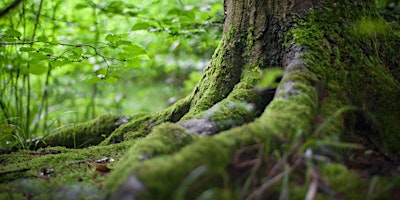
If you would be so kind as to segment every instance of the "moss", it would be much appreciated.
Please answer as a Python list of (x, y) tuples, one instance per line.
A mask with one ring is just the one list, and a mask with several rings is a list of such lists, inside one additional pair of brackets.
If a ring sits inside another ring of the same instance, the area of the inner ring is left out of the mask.
[(208, 109), (218, 102), (225, 98), (231, 91), (235, 85), (235, 84), (239, 82), (244, 64), (242, 66), (243, 60), (241, 57), (243, 46), (240, 39), (241, 35), (235, 35), (235, 28), (231, 28), (223, 37), (211, 60), (210, 64), (206, 69), (205, 74), (199, 82), (199, 84), (196, 88), (189, 112), (183, 117), (183, 120), (188, 120), (199, 113)]
[(226, 130), (236, 126), (239, 126), (248, 122), (252, 121), (256, 116), (255, 108), (254, 104), (246, 102), (234, 101), (224, 101), (217, 104), (207, 111), (203, 117), (203, 118), (210, 119), (217, 124), (219, 130)]
[(81, 148), (89, 146), (98, 144), (106, 138), (117, 128), (121, 125), (128, 122), (128, 117), (120, 115), (105, 115), (97, 118), (89, 122), (77, 124), (73, 126), (62, 129), (53, 134), (46, 137), (44, 141), (46, 145), (56, 146), (61, 145), (70, 148)]
[(123, 125), (117, 129), (106, 139), (100, 145), (104, 145), (121, 142), (125, 140), (133, 140), (142, 137), (146, 136), (151, 131), (153, 127), (164, 122), (176, 122), (180, 120), (189, 110), (191, 101), (194, 96), (190, 95), (185, 98), (177, 102), (165, 110), (161, 112), (153, 114), (140, 113), (135, 115), (131, 117), (131, 119), (129, 123)]
[[(258, 64), (251, 65), (247, 65), (243, 71), (242, 76), (240, 82), (235, 85), (233, 89), (228, 96), (207, 110), (198, 113), (191, 117), (196, 118), (200, 118), (204, 119), (209, 120), (217, 124), (219, 130), (221, 131), (225, 130), (253, 121), (256, 117), (260, 115), (265, 107), (269, 102), (263, 102), (268, 98), (262, 98), (267, 95), (260, 95), (255, 86), (259, 82), (260, 78), (260, 72)], [(270, 95), (272, 100), (273, 93), (268, 95)]]
[(151, 124), (154, 123), (153, 120), (153, 116), (149, 114), (140, 113), (133, 116), (131, 118), (130, 122), (119, 127), (119, 128), (112, 132), (112, 134), (99, 145), (104, 145), (121, 142), (125, 140), (132, 140), (138, 137), (142, 137), (146, 135), (151, 129)]
[(400, 177), (377, 177), (370, 179), (364, 178), (360, 178), (360, 175), (355, 172), (348, 169), (344, 166), (340, 164), (328, 163), (324, 163), (319, 166), (323, 180), (332, 191), (335, 191), (336, 195), (345, 199), (365, 199), (368, 195), (369, 199), (391, 199), (393, 196), (393, 192), (397, 186), (396, 186), (400, 181)]
[(191, 94), (175, 103), (175, 104), (171, 106), (165, 110), (159, 113), (157, 117), (156, 118), (157, 121), (163, 121), (176, 122), (178, 121), (189, 111), (191, 102), (193, 98), (194, 94)]
[(150, 159), (151, 160), (162, 155), (166, 154), (170, 154), (178, 150), (189, 143), (197, 137), (189, 133), (181, 126), (169, 123), (164, 123), (160, 125), (155, 127), (150, 134), (143, 138), (138, 140), (130, 149), (129, 151), (120, 163), (118, 164), (116, 173), (112, 173), (109, 178), (107, 182), (107, 186), (112, 192), (128, 178), (132, 171), (140, 165), (145, 161)]
[[(274, 98), (274, 99), (268, 106), (258, 121), (260, 123), (265, 122), (269, 123), (263, 123), (264, 129), (269, 130), (278, 135), (285, 136), (289, 136), (294, 134), (301, 130), (305, 133), (311, 133), (313, 129), (314, 118), (316, 114), (317, 110), (317, 94), (314, 87), (300, 83), (296, 83), (295, 88), (299, 90), (299, 94), (292, 95), (285, 98), (283, 93)], [(280, 84), (286, 84), (284, 82)]]
[[(87, 199), (104, 199), (105, 192), (102, 184), (107, 175), (96, 171), (96, 165), (95, 161), (107, 157), (112, 158), (117, 161), (133, 143), (126, 142), (123, 143), (105, 146), (94, 146), (83, 149), (68, 149), (64, 147), (50, 147), (39, 149), (36, 151), (22, 151), (14, 152), (9, 155), (6, 154), (0, 155), (0, 159), (1, 163), (0, 168), (0, 172), (29, 168), (24, 172), (15, 172), (0, 176), (0, 198), (5, 197), (5, 199), (22, 199), (28, 195), (33, 199), (57, 199), (60, 197), (74, 199), (84, 198)], [(106, 165), (112, 169), (115, 163), (111, 162)]]
[[(58, 193), (55, 187), (69, 188), (65, 191), (76, 191), (67, 184), (82, 181), (79, 186), (88, 193), (104, 195), (100, 190), (109, 190), (109, 195), (115, 192), (124, 185), (129, 177), (134, 177), (144, 184), (146, 189), (139, 197), (146, 199), (192, 199), (209, 194), (216, 199), (230, 199), (242, 195), (243, 177), (234, 176), (245, 171), (243, 176), (256, 169), (255, 165), (241, 171), (234, 168), (235, 159), (242, 150), (253, 144), (266, 146), (261, 153), (263, 157), (248, 157), (263, 160), (260, 182), (264, 182), (265, 173), (273, 166), (279, 166), (279, 162), (291, 163), (291, 159), (302, 156), (302, 138), (312, 142), (321, 135), (313, 135), (320, 124), (339, 109), (347, 105), (355, 105), (366, 114), (370, 114), (379, 130), (379, 134), (386, 147), (396, 153), (398, 147), (389, 141), (398, 141), (398, 106), (395, 102), (400, 96), (393, 88), (398, 88), (398, 53), (385, 38), (389, 35), (395, 42), (400, 41), (389, 30), (385, 37), (367, 34), (360, 38), (352, 31), (353, 22), (358, 22), (363, 14), (372, 15), (355, 3), (347, 3), (343, 0), (338, 3), (326, 6), (320, 11), (314, 11), (302, 21), (296, 29), (292, 31), (288, 41), (292, 41), (292, 46), (301, 46), (308, 50), (301, 57), (304, 61), (285, 70), (285, 76), (280, 84), (274, 100), (264, 109), (263, 98), (254, 87), (260, 79), (259, 63), (246, 64), (242, 58), (252, 46), (252, 41), (245, 43), (242, 39), (253, 40), (252, 36), (237, 34), (234, 29), (225, 36), (210, 65), (198, 86), (191, 95), (177, 103), (165, 111), (151, 115), (141, 114), (133, 116), (130, 122), (118, 128), (100, 146), (83, 149), (49, 148), (44, 151), (57, 150), (60, 154), (40, 156), (23, 151), (0, 157), (2, 171), (28, 166), (32, 169), (17, 176), (11, 175), (2, 176), (0, 189), (15, 195), (22, 190), (31, 191), (39, 198), (42, 190)], [(344, 165), (318, 162), (318, 167), (323, 181), (332, 192), (346, 199), (360, 199), (367, 196), (369, 190), (373, 184), (360, 178), (355, 172), (347, 169)], [(191, 134), (184, 128), (176, 124), (167, 123), (190, 119), (196, 117), (209, 119), (217, 123), (222, 132), (210, 137), (201, 137)], [(109, 175), (97, 175), (91, 162), (77, 165), (76, 161), (97, 159), (107, 156), (117, 159), (119, 163), (109, 163), (115, 170)], [(374, 191), (377, 197), (388, 197), (400, 181), (398, 177), (392, 178), (378, 178)], [(302, 176), (297, 174), (289, 179), (289, 188), (303, 197), (307, 188)], [(342, 133), (346, 124), (342, 118), (336, 118), (321, 133), (325, 135)], [(99, 119), (62, 133), (67, 135), (77, 130), (84, 135), (97, 132), (92, 127), (98, 127)], [(55, 169), (55, 173), (51, 174), (49, 182), (36, 178), (43, 169)], [(270, 197), (278, 197), (282, 186), (280, 182), (272, 187)], [(28, 177), (28, 182), (14, 184), (14, 180), (20, 177)], [(319, 193), (317, 198), (330, 198), (325, 194)], [(86, 143), (83, 137), (77, 144)], [(294, 141), (299, 134), (303, 133), (298, 141)], [(104, 124), (109, 128), (112, 120)], [(356, 123), (356, 119), (349, 119), (351, 123)], [(36, 184), (38, 188), (27, 188)], [(355, 12), (344, 12), (350, 9)], [(255, 184), (256, 180), (248, 180)], [(104, 186), (102, 182), (107, 178)]]
[[(250, 141), (255, 141), (250, 139), (253, 136), (244, 134), (242, 129), (234, 129), (229, 132), (225, 132), (211, 137), (204, 137), (197, 140), (190, 145), (185, 147), (175, 154), (159, 157), (153, 160), (146, 161), (134, 171), (138, 178), (146, 185), (148, 193), (144, 194), (145, 199), (172, 199), (180, 187), (187, 187), (185, 199), (193, 199), (203, 192), (215, 188), (220, 188), (224, 185), (229, 184), (227, 175), (225, 169), (231, 161), (231, 156), (240, 145), (244, 145)], [(190, 178), (190, 173), (201, 166), (205, 166), (206, 170), (199, 178), (195, 180), (189, 185), (182, 185), (186, 182), (183, 180)]]
[(21, 179), (10, 184), (14, 188), (12, 189), (18, 188), (18, 193), (14, 193), (14, 191), (9, 189), (7, 190), (1, 191), (0, 195), (0, 199), (24, 199), (28, 198), (33, 199), (58, 199), (73, 200), (78, 199), (99, 200), (104, 199), (105, 192), (101, 190), (97, 187), (93, 185), (84, 184), (80, 183), (71, 183), (60, 185), (58, 185), (56, 189), (51, 187), (51, 185), (44, 179), (40, 179), (36, 181), (33, 181), (29, 179)]
[[(400, 124), (395, 122), (400, 119), (400, 107), (396, 100), (400, 98), (400, 91), (393, 88), (400, 88), (399, 79), (399, 70), (392, 66), (398, 66), (400, 57), (398, 53), (399, 49), (400, 38), (395, 32), (369, 5), (356, 3), (352, 4), (339, 3), (334, 5), (327, 5), (320, 11), (316, 10), (309, 14), (299, 27), (292, 31), (290, 35), (296, 45), (305, 46), (309, 51), (302, 56), (307, 60), (307, 68), (318, 75), (318, 80), (324, 84), (324, 88), (320, 95), (320, 117), (325, 118), (343, 106), (352, 105), (363, 111), (365, 116), (371, 116), (376, 120), (372, 126), (378, 131), (370, 130), (368, 134), (377, 134), (385, 149), (394, 153), (400, 152), (400, 147), (392, 142), (400, 140)], [(365, 33), (359, 27), (367, 21), (373, 19), (382, 23), (378, 27), (384, 27), (384, 31), (377, 31)], [(348, 124), (348, 130), (354, 129), (355, 125)], [(352, 122), (358, 119), (347, 119)], [(346, 12), (350, 9), (355, 12)], [(344, 16), (339, 18), (336, 16)]]
[[(312, 98), (307, 98), (307, 95), (294, 95), (288, 98), (280, 98), (266, 109), (266, 113), (281, 112), (293, 113), (296, 110), (297, 115), (293, 116), (292, 114), (282, 115), (273, 114), (274, 118), (270, 116), (261, 116), (269, 119), (266, 124), (261, 121), (256, 121), (247, 125), (232, 129), (211, 137), (200, 138), (173, 154), (163, 155), (136, 165), (133, 160), (127, 161), (128, 164), (124, 165), (125, 175), (134, 174), (146, 187), (146, 192), (140, 197), (146, 199), (169, 199), (174, 198), (180, 188), (185, 187), (185, 199), (192, 199), (197, 197), (206, 191), (224, 189), (226, 197), (228, 197), (234, 184), (230, 181), (236, 181), (234, 177), (230, 180), (229, 176), (226, 169), (231, 164), (233, 156), (239, 148), (254, 144), (261, 141), (267, 143), (269, 151), (280, 147), (279, 143), (271, 142), (277, 135), (284, 136), (277, 130), (297, 131), (300, 125), (291, 120), (285, 120), (293, 117), (301, 121), (305, 118), (312, 120), (311, 114), (315, 111), (316, 107), (314, 97), (316, 100), (316, 93), (310, 88), (299, 86), (300, 89), (312, 94)], [(184, 185), (192, 172), (201, 166), (205, 166), (208, 170), (204, 172), (201, 176), (188, 185)], [(311, 129), (308, 123), (304, 125), (304, 129)], [(114, 182), (109, 183), (114, 185)]]

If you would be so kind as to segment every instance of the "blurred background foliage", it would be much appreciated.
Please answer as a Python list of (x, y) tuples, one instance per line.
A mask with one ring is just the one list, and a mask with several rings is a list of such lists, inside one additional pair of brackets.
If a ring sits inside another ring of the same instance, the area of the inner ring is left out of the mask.
[[(133, 114), (139, 112), (151, 112), (161, 110), (178, 99), (188, 94), (197, 82), (215, 49), (220, 39), (223, 19), (223, 7), (222, 0), (156, 0), (143, 1), (137, 0), (126, 1), (86, 0), (35, 0), (24, 1), (15, 9), (0, 18), (0, 149), (19, 148), (29, 148), (27, 140), (44, 136), (52, 133), (58, 129), (91, 119), (104, 114)], [(0, 0), (0, 8), (4, 8), (12, 2), (11, 0)]]

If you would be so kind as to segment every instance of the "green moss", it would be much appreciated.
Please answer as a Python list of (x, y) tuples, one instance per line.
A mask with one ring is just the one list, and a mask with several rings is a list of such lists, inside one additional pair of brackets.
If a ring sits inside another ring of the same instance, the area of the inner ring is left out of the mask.
[(120, 115), (105, 115), (97, 118), (89, 122), (77, 124), (70, 127), (63, 128), (55, 133), (48, 136), (44, 139), (46, 145), (56, 146), (61, 145), (70, 148), (81, 148), (89, 146), (98, 144), (106, 138), (118, 127), (122, 124), (128, 122), (128, 117)]
[[(263, 104), (265, 100), (254, 87), (259, 81), (261, 64), (256, 62), (246, 65), (244, 60), (233, 58), (242, 58), (253, 45), (252, 41), (245, 42), (241, 39), (253, 40), (252, 35), (241, 36), (233, 29), (227, 33), (196, 90), (190, 95), (165, 111), (154, 114), (139, 114), (132, 117), (129, 123), (118, 128), (114, 126), (118, 116), (105, 117), (61, 131), (50, 139), (48, 143), (55, 144), (58, 136), (61, 143), (71, 147), (98, 143), (97, 136), (106, 136), (117, 128), (101, 145), (84, 149), (48, 148), (39, 151), (50, 152), (54, 150), (57, 154), (40, 156), (27, 151), (16, 152), (10, 155), (0, 155), (0, 171), (24, 168), (28, 166), (30, 171), (1, 176), (0, 191), (10, 191), (8, 197), (22, 198), (21, 192), (33, 193), (35, 197), (50, 193), (50, 197), (58, 197), (60, 190), (70, 192), (78, 191), (70, 185), (80, 181), (78, 192), (88, 198), (104, 197), (104, 190), (114, 193), (130, 176), (134, 176), (147, 187), (140, 197), (146, 199), (190, 199), (209, 194), (216, 199), (230, 199), (242, 195), (243, 177), (234, 175), (244, 172), (234, 168), (235, 159), (250, 146), (255, 144), (264, 146), (261, 157), (252, 157), (254, 152), (250, 152), (248, 157), (263, 160), (258, 185), (265, 181), (260, 177), (264, 177), (269, 167), (278, 166), (277, 161), (291, 164), (291, 159), (301, 155), (302, 139), (313, 140), (316, 136), (312, 135), (321, 123), (343, 106), (355, 105), (366, 114), (371, 115), (386, 148), (396, 152), (398, 147), (393, 141), (398, 141), (398, 100), (400, 96), (393, 88), (399, 88), (398, 52), (390, 41), (398, 45), (399, 38), (385, 26), (385, 34), (363, 34), (360, 39), (353, 29), (364, 15), (373, 15), (355, 4), (342, 1), (336, 4), (325, 6), (322, 11), (314, 11), (302, 21), (289, 37), (292, 44), (305, 47), (308, 52), (302, 55), (306, 66), (301, 63), (285, 70), (285, 76), (280, 84), (275, 99), (264, 109)], [(318, 163), (321, 179), (331, 191), (346, 199), (360, 199), (367, 196), (372, 183), (361, 179), (356, 173), (338, 164)], [(193, 118), (207, 118), (218, 124), (221, 130), (230, 129), (210, 137), (201, 137), (191, 134), (184, 128), (176, 124), (168, 123)], [(386, 198), (392, 189), (400, 183), (399, 178), (378, 178), (373, 188), (376, 196)], [(301, 173), (291, 175), (288, 183), (290, 191), (297, 193), (293, 198), (304, 197), (307, 187)], [(92, 161), (104, 157), (111, 157), (119, 161), (108, 166), (116, 169), (109, 175), (96, 173)], [(345, 124), (343, 118), (336, 118), (321, 133), (325, 135), (336, 135), (342, 132)], [(283, 185), (279, 182), (269, 190), (271, 197), (278, 197)], [(55, 170), (48, 178), (37, 176), (45, 169)], [(243, 176), (256, 169), (254, 165), (246, 170)], [(328, 198), (326, 194), (319, 193), (317, 198)], [(24, 176), (28, 181), (13, 181)], [(300, 141), (292, 142), (302, 133)], [(87, 142), (93, 137), (96, 142)], [(257, 186), (255, 179), (250, 182)], [(357, 119), (349, 119), (353, 124)]]
[[(299, 94), (295, 94), (285, 98), (282, 97), (285, 95), (284, 91), (277, 96), (268, 106), (260, 118), (258, 123), (267, 122), (269, 123), (264, 123), (265, 129), (269, 130), (276, 134), (283, 136), (293, 135), (294, 134), (301, 130), (305, 133), (311, 133), (313, 124), (317, 109), (317, 94), (315, 90), (312, 86), (297, 83), (294, 87), (298, 90)], [(286, 84), (284, 82), (280, 84)]]
[[(61, 197), (71, 199), (77, 199), (81, 198), (88, 199), (104, 199), (105, 193), (103, 186), (103, 182), (107, 175), (96, 171), (96, 165), (95, 161), (107, 157), (113, 158), (114, 160), (118, 161), (132, 143), (127, 142), (123, 143), (105, 146), (95, 146), (82, 149), (68, 149), (64, 147), (51, 147), (40, 149), (36, 151), (21, 151), (0, 155), (1, 164), (0, 169), (1, 172), (26, 168), (29, 170), (22, 172), (15, 172), (0, 176), (0, 198), (5, 197), (5, 199), (23, 199), (25, 195), (29, 195), (34, 199), (57, 199)], [(107, 163), (108, 168), (113, 168), (115, 162)]]
[(135, 145), (132, 146), (125, 156), (122, 161), (118, 164), (116, 173), (112, 173), (107, 183), (108, 186), (111, 191), (115, 191), (117, 187), (123, 183), (129, 176), (133, 170), (143, 163), (140, 163), (149, 159), (151, 160), (155, 157), (167, 154), (171, 154), (191, 142), (196, 138), (196, 135), (189, 133), (181, 126), (169, 123), (164, 123), (160, 125), (155, 127), (150, 134), (143, 138), (136, 141)]
[[(207, 110), (198, 113), (191, 117), (196, 118), (201, 118), (209, 120), (217, 124), (219, 130), (221, 131), (226, 130), (233, 127), (241, 125), (254, 120), (264, 109), (263, 105), (265, 100), (263, 95), (259, 95), (258, 91), (256, 89), (255, 85), (259, 82), (261, 73), (257, 64), (252, 65), (247, 65), (243, 71), (242, 76), (239, 83), (236, 84), (233, 89), (228, 96)], [(274, 94), (270, 94), (271, 96)]]
[(189, 111), (191, 99), (194, 97), (190, 95), (185, 98), (177, 102), (165, 110), (161, 112), (153, 114), (140, 113), (135, 115), (131, 117), (131, 119), (129, 123), (123, 125), (117, 129), (105, 140), (100, 145), (104, 145), (121, 142), (125, 140), (133, 140), (142, 137), (146, 136), (151, 131), (153, 127), (164, 122), (177, 122)]
[(194, 94), (191, 94), (175, 103), (175, 104), (171, 106), (165, 110), (159, 113), (157, 117), (156, 115), (156, 120), (159, 121), (163, 121), (176, 122), (178, 121), (189, 111), (191, 102), (193, 98)]
[[(377, 134), (382, 142), (385, 149), (394, 153), (400, 152), (400, 146), (393, 141), (400, 141), (400, 124), (396, 122), (400, 120), (400, 107), (397, 101), (400, 97), (400, 91), (393, 88), (400, 88), (398, 66), (400, 57), (399, 50), (400, 38), (394, 29), (377, 14), (369, 5), (338, 3), (334, 5), (325, 5), (324, 9), (320, 11), (316, 10), (307, 16), (305, 20), (301, 22), (299, 27), (291, 31), (290, 37), (295, 44), (307, 47), (309, 52), (302, 56), (307, 60), (307, 68), (318, 75), (318, 79), (322, 83), (324, 88), (320, 93), (320, 117), (325, 118), (343, 106), (352, 105), (363, 111), (365, 116), (372, 116), (375, 120), (371, 127), (377, 127), (375, 131), (370, 129), (368, 134)], [(365, 25), (371, 25), (370, 20), (380, 22), (372, 29), (366, 32)], [(349, 130), (354, 129), (355, 124), (348, 124)], [(348, 119), (348, 121), (357, 121), (357, 119)]]
[[(180, 187), (186, 187), (186, 192), (185, 199), (191, 199), (195, 198), (203, 192), (215, 188), (221, 188), (225, 185), (229, 184), (226, 169), (230, 162), (233, 154), (240, 145), (246, 145), (253, 141), (252, 136), (243, 132), (244, 129), (239, 128), (219, 134), (212, 137), (204, 137), (195, 141), (190, 145), (185, 147), (175, 154), (159, 157), (153, 160), (146, 161), (138, 168), (134, 172), (141, 181), (146, 185), (148, 193), (144, 194), (145, 199), (173, 199)], [(206, 170), (200, 177), (192, 181), (190, 185), (186, 185), (184, 180), (190, 178), (190, 173), (201, 166), (205, 166)]]
[[(189, 188), (194, 187), (202, 187), (206, 186), (207, 189), (212, 188), (214, 186), (223, 183), (223, 179), (224, 166), (226, 166), (230, 159), (224, 147), (225, 145), (215, 140), (211, 140), (207, 138), (202, 138), (196, 145), (192, 145), (188, 148), (183, 149), (180, 153), (175, 156), (161, 157), (150, 162), (143, 163), (136, 173), (140, 180), (142, 180), (152, 192), (151, 199), (169, 199), (173, 198), (174, 192), (181, 185), (183, 179), (187, 178), (192, 170), (204, 165), (207, 169), (207, 173), (198, 180), (197, 184), (193, 183)], [(207, 180), (207, 186), (200, 184), (205, 180)], [(204, 187), (199, 191), (205, 191)], [(179, 170), (175, 170), (178, 166)], [(156, 169), (155, 166), (159, 166)]]
[(153, 116), (148, 114), (141, 113), (133, 116), (131, 118), (130, 122), (121, 126), (117, 129), (113, 131), (111, 135), (100, 144), (104, 145), (121, 142), (125, 140), (132, 140), (138, 137), (142, 137), (146, 135), (151, 129), (151, 124), (156, 122), (153, 121)]
[(379, 177), (377, 176), (371, 179), (366, 178), (360, 178), (360, 176), (357, 172), (349, 170), (345, 166), (338, 164), (328, 163), (324, 163), (319, 166), (323, 180), (331, 190), (335, 191), (336, 195), (341, 197), (345, 199), (365, 199), (367, 196), (370, 199), (392, 199), (393, 192), (400, 182), (400, 177)]
[[(218, 102), (227, 97), (235, 85), (239, 82), (243, 66), (240, 65), (243, 61), (241, 57), (242, 48), (243, 48), (240, 37), (235, 35), (235, 28), (231, 28), (223, 37), (211, 60), (210, 64), (206, 69), (205, 74), (199, 83), (195, 90), (190, 110), (183, 118), (184, 121), (192, 118), (199, 113), (208, 109)], [(228, 51), (227, 49), (232, 49)]]

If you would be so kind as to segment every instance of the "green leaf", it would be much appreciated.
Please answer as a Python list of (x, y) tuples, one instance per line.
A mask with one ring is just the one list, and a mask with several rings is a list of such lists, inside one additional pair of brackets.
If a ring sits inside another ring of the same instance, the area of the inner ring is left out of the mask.
[(119, 38), (123, 39), (121, 38), (126, 38), (130, 35), (128, 34), (121, 34), (117, 35), (119, 36)]
[(136, 67), (140, 66), (140, 59), (136, 58), (132, 58), (134, 59), (129, 59), (129, 61), (125, 64), (127, 65), (121, 66), (120, 65), (119, 69), (127, 69), (138, 68)]
[(91, 78), (87, 80), (88, 83), (93, 84), (97, 83), (103, 80), (98, 77), (96, 75), (95, 77), (91, 77)]
[(57, 67), (70, 63), (72, 63), (71, 60), (67, 59), (56, 59), (58, 60), (53, 60), (49, 62), (55, 67)]
[(53, 50), (48, 48), (41, 48), (40, 51), (45, 53), (52, 54), (53, 54)]
[(125, 14), (127, 14), (132, 17), (136, 17), (138, 14), (138, 12), (133, 11), (129, 11)]
[(110, 77), (106, 79), (105, 78), (105, 82), (112, 84), (114, 84), (118, 82), (118, 79), (114, 77)]
[(182, 14), (182, 10), (178, 8), (173, 8), (168, 11), (168, 15), (177, 15), (178, 16)]
[(189, 11), (182, 12), (182, 15), (180, 17), (180, 22), (194, 22), (196, 17), (196, 12), (200, 12), (196, 9), (193, 9)]
[(83, 49), (80, 47), (75, 48), (72, 52), (73, 54), (80, 55), (83, 53)]
[(73, 60), (81, 59), (82, 58), (81, 55), (75, 54), (71, 54), (73, 55), (70, 55), (67, 57)]
[(127, 60), (132, 57), (128, 54), (124, 52), (125, 53), (118, 53), (118, 58), (122, 60)]
[(144, 54), (147, 54), (144, 48), (141, 47), (135, 44), (133, 44), (128, 46), (127, 46), (123, 48), (126, 52), (132, 56), (136, 56)]
[(27, 52), (36, 51), (36, 49), (31, 47), (22, 47), (18, 50), (21, 52)]
[(40, 36), (36, 38), (38, 39), (37, 40), (40, 42), (48, 42), (48, 38), (44, 36)]
[(133, 44), (129, 41), (125, 40), (120, 40), (116, 42), (116, 44), (121, 45), (129, 45)]
[(138, 23), (137, 23), (132, 27), (132, 31), (141, 30), (148, 30), (151, 26), (149, 23), (145, 22), (140, 22)]
[(22, 36), (22, 35), (19, 31), (12, 29), (8, 29), (5, 33), (4, 37), (5, 36), (12, 37), (16, 37), (18, 38)]
[(108, 34), (105, 38), (106, 40), (113, 43), (119, 40), (119, 36), (114, 34)]
[(1, 40), (0, 41), (7, 42), (15, 42), (18, 40), (13, 37), (2, 37), (1, 39), (0, 37)]
[(95, 72), (98, 74), (106, 75), (108, 73), (107, 70), (108, 69), (102, 68), (100, 69), (99, 69)]
[(123, 2), (121, 1), (114, 1), (110, 2), (108, 6), (107, 6), (105, 10), (107, 11), (105, 12), (109, 12), (113, 13), (120, 14), (123, 12), (124, 6)]
[(150, 60), (150, 57), (146, 54), (142, 54), (136, 57), (139, 58), (141, 60)]
[(30, 58), (35, 61), (39, 61), (37, 62), (50, 59), (49, 55), (48, 57), (47, 54), (44, 54), (40, 52), (34, 51), (30, 51), (29, 54)]
[(75, 9), (79, 9), (77, 10), (81, 9), (84, 9), (89, 7), (90, 6), (86, 3), (79, 3), (75, 5)]

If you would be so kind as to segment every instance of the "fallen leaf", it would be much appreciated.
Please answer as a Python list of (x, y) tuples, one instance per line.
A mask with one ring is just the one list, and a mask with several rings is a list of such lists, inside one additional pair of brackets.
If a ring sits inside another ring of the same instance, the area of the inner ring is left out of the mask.
[(95, 171), (98, 172), (103, 173), (107, 173), (111, 171), (112, 169), (108, 167), (106, 166), (108, 165), (102, 164), (96, 164)]

